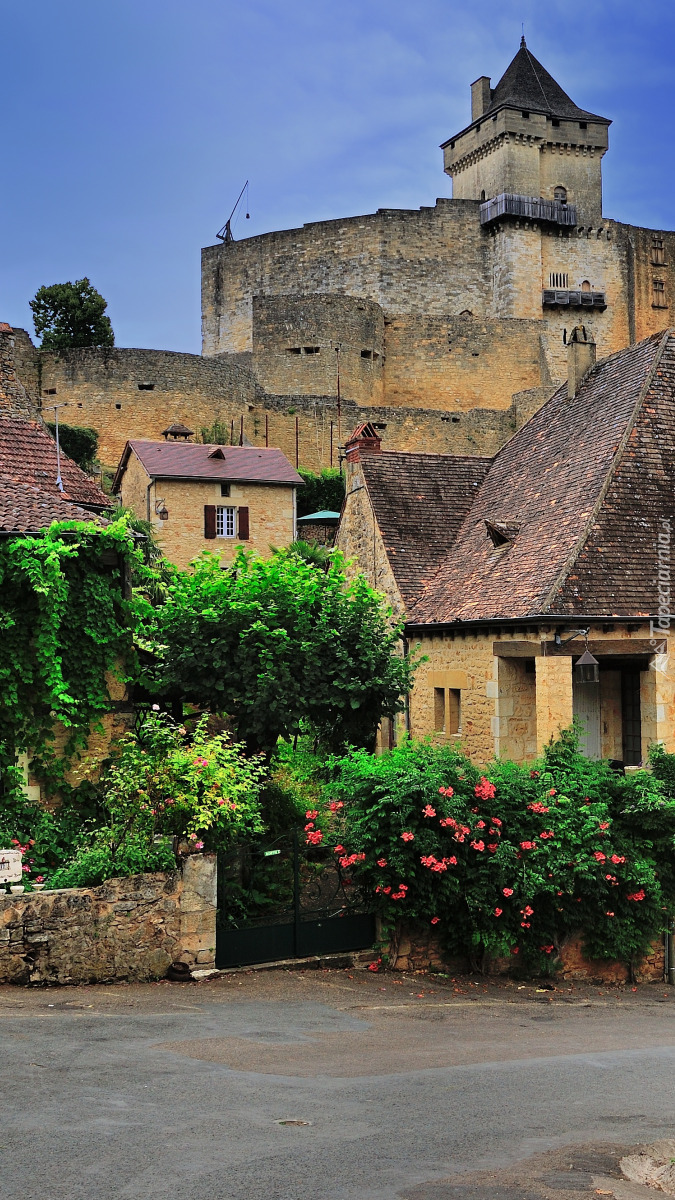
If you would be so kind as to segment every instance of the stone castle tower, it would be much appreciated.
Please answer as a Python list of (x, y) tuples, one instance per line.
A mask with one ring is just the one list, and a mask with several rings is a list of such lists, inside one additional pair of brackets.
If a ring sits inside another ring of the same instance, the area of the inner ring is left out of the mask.
[[(625, 225), (602, 215), (602, 159), (608, 147), (609, 120), (577, 106), (532, 54), (524, 41), (494, 89), (485, 75), (471, 85), (471, 122), (443, 144), (444, 166), (453, 183), (453, 196), (417, 210), (381, 209), (373, 214), (319, 222), (204, 248), (202, 255), (202, 357), (136, 350), (76, 351), (42, 362), (41, 390), (72, 400), (71, 419), (99, 428), (104, 461), (114, 466), (127, 437), (156, 437), (174, 420), (198, 429), (218, 419), (233, 439), (280, 446), (292, 461), (311, 467), (337, 462), (337, 445), (355, 425), (370, 420), (384, 432), (386, 448), (491, 455), (566, 377), (566, 336), (582, 321), (603, 357), (674, 323), (669, 306), (675, 295), (675, 233)], [(23, 362), (29, 370), (31, 353), (24, 347)]]

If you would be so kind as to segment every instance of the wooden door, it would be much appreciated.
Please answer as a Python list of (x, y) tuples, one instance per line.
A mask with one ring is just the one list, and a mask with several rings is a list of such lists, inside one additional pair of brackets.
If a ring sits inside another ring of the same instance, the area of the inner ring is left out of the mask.
[(581, 683), (575, 679), (573, 683), (573, 713), (582, 727), (582, 732), (580, 740), (580, 749), (582, 754), (591, 759), (601, 759), (600, 695), (600, 688), (598, 683)]

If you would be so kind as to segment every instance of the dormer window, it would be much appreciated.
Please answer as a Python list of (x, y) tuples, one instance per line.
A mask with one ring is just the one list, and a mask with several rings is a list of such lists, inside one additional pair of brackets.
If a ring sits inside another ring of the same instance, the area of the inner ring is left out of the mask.
[(513, 543), (519, 531), (520, 526), (516, 524), (497, 522), (484, 521), (487, 534), (495, 548), (501, 549), (506, 547)]

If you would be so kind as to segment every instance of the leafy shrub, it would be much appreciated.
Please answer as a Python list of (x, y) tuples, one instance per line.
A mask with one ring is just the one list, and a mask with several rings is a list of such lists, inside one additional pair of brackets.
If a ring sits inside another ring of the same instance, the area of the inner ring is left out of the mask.
[(80, 849), (76, 856), (70, 863), (52, 873), (48, 880), (49, 888), (94, 887), (113, 877), (123, 877), (142, 873), (171, 871), (177, 867), (172, 839), (166, 837), (157, 842), (149, 843), (143, 835), (130, 834), (121, 845), (117, 847), (114, 855), (105, 830), (94, 832), (91, 844)]
[(591, 762), (579, 753), (575, 734), (571, 730), (547, 748), (543, 760), (526, 767), (499, 761), (482, 774), (467, 759), (450, 748), (407, 742), (379, 758), (358, 751), (334, 762), (335, 777), (326, 794), (344, 804), (343, 856), (376, 899), (386, 923), (394, 927), (402, 918), (429, 922), (438, 928), (447, 952), (468, 955), (475, 967), (494, 957), (514, 956), (529, 969), (549, 970), (566, 939), (580, 930), (590, 956), (631, 962), (645, 950), (675, 905), (670, 862), (675, 834), (675, 802), (653, 776), (645, 771), (624, 779), (603, 763)]
[[(85, 471), (91, 471), (96, 463), (98, 449), (98, 433), (96, 428), (73, 426), (59, 422), (59, 442), (61, 450), (79, 466)], [(54, 437), (56, 428), (55, 423), (47, 421), (46, 426)]]
[(345, 493), (345, 480), (341, 472), (335, 468), (325, 468), (318, 474), (300, 467), (299, 472), (304, 481), (304, 486), (298, 489), (297, 498), (297, 515), (301, 517), (313, 513), (326, 510), (340, 512)]

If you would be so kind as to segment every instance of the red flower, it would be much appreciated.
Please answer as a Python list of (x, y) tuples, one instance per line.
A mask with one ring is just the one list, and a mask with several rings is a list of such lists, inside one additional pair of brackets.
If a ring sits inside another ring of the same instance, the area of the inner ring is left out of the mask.
[(503, 892), (504, 897), (509, 897), (514, 894), (513, 893), (513, 889), (508, 887), (502, 888)]
[(519, 947), (516, 946), (511, 948), (511, 954), (517, 955), (519, 952)]
[(554, 949), (554, 945), (545, 945), (540, 947), (541, 951), (546, 952), (544, 953), (548, 954), (552, 953)]
[(615, 913), (610, 911), (607, 911), (606, 914), (609, 917), (614, 917), (615, 915)]
[(540, 801), (536, 801), (538, 802), (533, 802), (527, 805), (528, 810), (538, 814), (548, 813), (550, 809)]
[(338, 811), (344, 807), (344, 803), (340, 801), (340, 802), (333, 801), (329, 803), (329, 810), (334, 813)]
[(387, 886), (382, 889), (384, 894), (388, 895), (392, 891), (391, 886)]
[(498, 907), (496, 907), (494, 911), (494, 916), (498, 917), (502, 915), (502, 909)]
[(498, 844), (496, 843), (492, 843), (494, 844), (488, 844), (487, 848), (490, 853), (494, 853), (496, 852), (498, 848)]
[(530, 927), (530, 923), (524, 921), (520, 923), (523, 928), (529, 929)]
[(530, 850), (536, 848), (536, 843), (533, 841), (524, 841), (520, 843), (521, 849), (526, 850)]
[(627, 900), (632, 901), (641, 901), (645, 899), (645, 893), (644, 889), (640, 889), (640, 890), (634, 893), (626, 895)]
[(428, 803), (423, 810), (423, 816), (430, 818), (436, 816), (436, 810)]
[(456, 827), (457, 823), (454, 818), (450, 817), (442, 818), (438, 821), (441, 827)]
[(400, 890), (394, 893), (392, 892), (391, 896), (392, 900), (405, 899), (405, 892)]
[(448, 864), (453, 865), (457, 865), (457, 858), (454, 856), (450, 856), (445, 860)]
[(539, 836), (543, 840), (549, 839), (554, 837), (554, 831), (548, 830), (550, 831), (545, 831), (541, 832)]
[(485, 776), (481, 776), (480, 781), (474, 788), (474, 793), (477, 797), (485, 800), (494, 798), (496, 791), (495, 787)]
[(600, 863), (606, 862), (606, 858), (605, 854), (599, 851), (595, 851), (593, 857)]
[(369, 964), (368, 969), (371, 971), (375, 972), (379, 971), (379, 968), (382, 960), (379, 957), (378, 960)]
[(476, 828), (481, 829), (485, 828), (485, 823), (482, 819), (477, 822)]
[(502, 822), (499, 818), (493, 817), (492, 819), (491, 817), (492, 824), (498, 827), (501, 827), (502, 823)]
[(410, 831), (401, 833), (401, 839), (406, 843), (414, 840), (414, 834)]
[(317, 845), (321, 843), (323, 839), (323, 832), (319, 830), (315, 830), (307, 834), (306, 844)]
[(530, 771), (530, 776), (531, 778), (535, 778), (539, 777), (540, 772), (533, 770)]
[(315, 820), (318, 815), (318, 810), (307, 810), (305, 816), (307, 820)]
[(602, 822), (601, 824), (600, 822), (598, 828), (601, 830), (605, 830), (611, 827), (609, 822)]
[(440, 795), (444, 795), (447, 797), (451, 797), (454, 795), (454, 791), (452, 787), (445, 788), (441, 787), (438, 790)]
[(556, 794), (556, 790), (555, 788), (551, 788), (548, 794), (551, 796), (557, 795)]
[(529, 916), (533, 915), (534, 911), (528, 904), (520, 912), (525, 916)]
[(616, 854), (611, 856), (611, 862), (616, 865), (620, 864), (625, 863), (626, 859), (625, 856), (620, 856)]
[(378, 867), (385, 868), (388, 864), (387, 865), (387, 861), (385, 858), (381, 858), (376, 861), (378, 862), (377, 863)]
[(339, 844), (334, 847), (334, 853), (342, 853), (344, 850), (344, 846), (340, 844)]
[(434, 925), (438, 923), (439, 923), (440, 919), (437, 915), (435, 917), (431, 919), (431, 924)]
[(485, 843), (481, 840), (474, 840), (470, 843), (472, 848), (479, 852), (484, 851), (485, 847)]
[(314, 828), (314, 824), (313, 822), (309, 822), (304, 827), (305, 831), (308, 831), (313, 829)]

